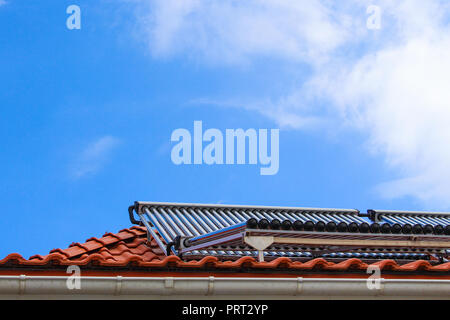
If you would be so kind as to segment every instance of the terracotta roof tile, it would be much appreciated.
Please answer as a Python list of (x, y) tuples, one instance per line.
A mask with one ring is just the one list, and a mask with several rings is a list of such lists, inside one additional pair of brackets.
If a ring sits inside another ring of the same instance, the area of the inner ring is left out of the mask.
[[(0, 261), (0, 267), (20, 266), (45, 267), (57, 265), (74, 265), (86, 266), (91, 265), (111, 268), (133, 266), (145, 268), (176, 268), (188, 270), (212, 269), (219, 270), (263, 270), (275, 273), (279, 270), (330, 272), (364, 272), (370, 265), (356, 258), (349, 259), (336, 263), (320, 258), (316, 258), (304, 262), (292, 260), (286, 257), (281, 257), (271, 261), (259, 262), (253, 257), (245, 256), (233, 261), (221, 261), (217, 257), (207, 256), (199, 260), (184, 261), (176, 256), (165, 257), (154, 239), (147, 240), (147, 233), (144, 227), (134, 226), (128, 229), (122, 229), (116, 234), (106, 233), (100, 238), (91, 237), (84, 243), (73, 243), (66, 249), (52, 249), (48, 255), (33, 255), (27, 260), (17, 253), (12, 253)], [(420, 260), (401, 265), (393, 260), (384, 260), (372, 263), (384, 271), (409, 273), (414, 272), (431, 272), (435, 273), (450, 272), (450, 262), (434, 265), (427, 261)]]
[(354, 258), (353, 258), (341, 262), (336, 264), (326, 266), (327, 271), (328, 270), (336, 270), (340, 271), (351, 270), (366, 270), (368, 265), (365, 263), (361, 262), (361, 260)]

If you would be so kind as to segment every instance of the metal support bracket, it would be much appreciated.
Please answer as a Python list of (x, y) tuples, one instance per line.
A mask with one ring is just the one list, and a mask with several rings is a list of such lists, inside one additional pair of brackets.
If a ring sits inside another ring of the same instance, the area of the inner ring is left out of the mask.
[(274, 237), (272, 236), (245, 236), (243, 241), (255, 249), (258, 250), (258, 254), (259, 262), (263, 262), (264, 261), (264, 257), (263, 250), (270, 246), (274, 241)]
[[(171, 254), (166, 251), (166, 248), (161, 241), (159, 237), (155, 232), (152, 227), (142, 214), (139, 214), (139, 216), (142, 222), (146, 228), (148, 233), (150, 233), (152, 238), (156, 241), (161, 250), (163, 251), (166, 256), (170, 255)], [(147, 238), (150, 239), (150, 237)]]

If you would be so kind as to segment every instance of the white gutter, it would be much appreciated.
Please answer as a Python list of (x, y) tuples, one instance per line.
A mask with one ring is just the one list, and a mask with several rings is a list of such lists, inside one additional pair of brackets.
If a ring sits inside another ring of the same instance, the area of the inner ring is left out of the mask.
[(429, 298), (450, 299), (450, 280), (392, 279), (381, 279), (378, 288), (370, 290), (365, 279), (305, 278), (244, 278), (186, 277), (80, 277), (80, 289), (69, 289), (68, 282), (73, 286), (74, 280), (63, 276), (21, 276), (0, 276), (0, 298), (12, 299), (31, 298), (75, 298), (128, 299), (222, 299), (238, 298), (249, 299), (304, 299), (310, 298), (353, 299), (358, 298), (369, 299), (380, 298), (384, 299), (403, 298)]

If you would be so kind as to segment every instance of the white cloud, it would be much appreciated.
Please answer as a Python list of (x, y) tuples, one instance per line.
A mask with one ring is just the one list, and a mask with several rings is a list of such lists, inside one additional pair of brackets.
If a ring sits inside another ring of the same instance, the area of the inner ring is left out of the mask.
[[(281, 127), (299, 129), (311, 129), (321, 127), (325, 127), (327, 124), (327, 120), (314, 114), (307, 115), (308, 111), (306, 107), (301, 108), (295, 100), (296, 94), (287, 97), (283, 97), (277, 101), (273, 101), (269, 99), (263, 100), (256, 100), (244, 101), (236, 99), (230, 99), (226, 101), (222, 100), (209, 99), (203, 98), (190, 101), (191, 104), (200, 105), (211, 105), (229, 108), (243, 108), (250, 111), (256, 111), (273, 120)], [(300, 116), (299, 111), (303, 111)]]
[(90, 143), (80, 154), (71, 165), (71, 176), (76, 179), (80, 178), (87, 175), (96, 173), (104, 166), (110, 155), (113, 149), (118, 145), (120, 141), (116, 138), (111, 136), (104, 136)]
[(409, 39), (401, 45), (381, 50), (366, 56), (347, 70), (342, 70), (339, 75), (325, 79), (321, 76), (314, 80), (330, 98), (350, 124), (369, 133), (369, 146), (373, 152), (384, 154), (389, 167), (396, 169), (401, 178), (378, 187), (384, 196), (393, 197), (411, 195), (428, 202), (450, 207), (450, 149), (448, 145), (450, 141), (450, 60), (447, 55), (450, 51), (450, 35), (448, 32), (436, 37), (424, 37), (420, 36)]
[[(352, 0), (336, 2), (326, 0), (296, 1), (179, 1), (161, 0), (151, 2), (143, 17), (150, 50), (156, 57), (170, 57), (177, 54), (189, 55), (200, 62), (220, 64), (232, 64), (249, 63), (255, 57), (275, 58), (291, 64), (293, 69), (304, 70), (304, 64), (311, 66), (310, 78), (286, 96), (280, 96), (274, 101), (261, 97), (250, 103), (231, 103), (256, 110), (276, 121), (279, 125), (298, 129), (331, 121), (336, 125), (353, 128), (367, 135), (367, 147), (373, 152), (384, 156), (387, 166), (395, 172), (393, 180), (376, 187), (381, 195), (387, 197), (413, 196), (433, 206), (450, 208), (450, 107), (450, 33), (449, 24), (450, 2), (435, 0), (421, 0), (397, 1), (380, 0), (373, 3), (382, 8), (381, 30), (366, 30), (366, 7), (373, 2)], [(286, 73), (287, 84), (291, 75)]]
[(310, 0), (301, 2), (293, 0), (282, 1), (272, 0), (227, 1), (195, 0), (179, 1), (175, 0), (162, 0), (158, 1), (141, 1), (143, 14), (140, 21), (144, 21), (144, 30), (148, 39), (152, 53), (157, 56), (169, 56), (176, 53), (185, 52), (204, 61), (226, 63), (243, 63), (256, 54), (312, 63), (318, 63), (328, 58), (328, 52), (345, 42), (351, 40), (351, 29), (355, 24), (346, 13), (341, 10), (337, 13), (333, 10), (333, 6), (327, 1)]

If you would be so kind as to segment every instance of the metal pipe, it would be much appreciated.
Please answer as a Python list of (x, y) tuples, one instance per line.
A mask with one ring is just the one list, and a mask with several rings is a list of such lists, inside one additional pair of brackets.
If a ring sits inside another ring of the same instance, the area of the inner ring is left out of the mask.
[(391, 210), (378, 210), (370, 209), (369, 211), (373, 212), (377, 214), (386, 214), (405, 215), (422, 215), (441, 216), (445, 216), (449, 217), (450, 216), (450, 212), (437, 212), (417, 211), (411, 211)]
[[(147, 202), (135, 201), (140, 206), (163, 206), (186, 207), (193, 207), (216, 208), (225, 208), (248, 209), (262, 209), (269, 210), (267, 209), (278, 210), (290, 210), (294, 211), (298, 210), (305, 211), (330, 212), (349, 213), (358, 214), (360, 210), (352, 209), (323, 208), (296, 207), (288, 207), (266, 206), (237, 205), (213, 204), (207, 204), (185, 203), (180, 203), (158, 202)], [(446, 214), (450, 216), (450, 213)]]
[[(147, 229), (148, 234), (149, 232), (148, 236), (150, 236), (156, 241), (158, 245), (166, 256), (168, 255), (166, 249), (158, 235), (154, 232), (153, 228), (150, 226), (148, 222), (145, 218), (144, 214), (139, 214), (141, 220)], [(149, 239), (148, 240), (149, 242)]]
[(159, 222), (156, 218), (152, 220), (150, 212), (148, 208), (145, 208), (145, 212), (147, 217), (150, 221), (157, 229), (166, 242), (167, 243), (171, 241), (172, 239), (162, 226), (161, 226)]

